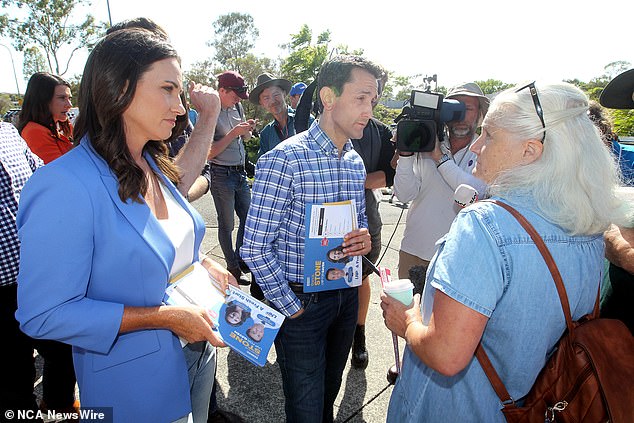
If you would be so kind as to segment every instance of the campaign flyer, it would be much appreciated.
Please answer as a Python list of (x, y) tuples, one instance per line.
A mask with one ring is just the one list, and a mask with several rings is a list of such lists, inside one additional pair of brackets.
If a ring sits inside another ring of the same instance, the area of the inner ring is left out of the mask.
[(355, 204), (350, 201), (332, 203), (312, 204), (306, 204), (306, 227), (304, 265), (304, 292), (317, 292), (359, 286), (362, 280), (360, 256), (344, 257), (342, 244), (344, 235), (357, 228), (357, 216)]
[(233, 350), (237, 352), (251, 362), (259, 366), (264, 366), (271, 347), (284, 319), (283, 315), (234, 286), (229, 286), (229, 292), (226, 296), (220, 289), (220, 285), (207, 271), (201, 264), (197, 262), (171, 280), (164, 297), (165, 304), (172, 305), (197, 305), (208, 309), (212, 318), (213, 323), (223, 341)]

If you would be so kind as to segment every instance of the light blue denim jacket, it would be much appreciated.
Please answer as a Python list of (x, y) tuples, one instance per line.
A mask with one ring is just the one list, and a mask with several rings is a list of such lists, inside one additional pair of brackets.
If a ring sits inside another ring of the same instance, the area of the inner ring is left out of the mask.
[[(489, 318), (483, 337), (484, 348), (510, 394), (517, 401), (527, 394), (565, 328), (565, 320), (553, 280), (543, 259), (529, 236), (512, 215), (497, 205), (481, 202), (465, 209), (458, 214), (447, 235), (438, 241), (437, 250), (429, 269), (421, 307), (425, 325), (429, 322), (435, 291), (439, 290), (455, 300)], [(475, 357), (457, 376), (446, 377), (428, 367), (406, 346), (402, 373), (392, 393), (387, 422), (504, 422), (501, 404)], [(602, 234), (590, 236), (570, 236), (561, 228), (549, 222), (531, 210), (532, 199), (524, 197), (503, 199), (522, 213), (542, 237), (557, 264), (565, 285), (574, 320), (590, 312), (596, 299), (603, 270), (604, 245)]]

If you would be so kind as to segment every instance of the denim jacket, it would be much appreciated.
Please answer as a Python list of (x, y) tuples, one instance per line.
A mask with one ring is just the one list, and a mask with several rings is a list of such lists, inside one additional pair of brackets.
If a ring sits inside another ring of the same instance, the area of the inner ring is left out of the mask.
[[(565, 328), (565, 321), (553, 279), (542, 257), (527, 233), (510, 213), (498, 206), (487, 202), (474, 204), (459, 213), (447, 234), (437, 242), (437, 250), (429, 269), (421, 307), (424, 325), (429, 323), (435, 291), (439, 290), (453, 299), (489, 318), (482, 339), (483, 345), (511, 396), (519, 401), (527, 394)], [(504, 422), (501, 404), (475, 357), (460, 373), (452, 377), (444, 376), (426, 366), (407, 346), (404, 357), (403, 371), (393, 391), (387, 420), (393, 422), (419, 421)], [(543, 238), (561, 273), (569, 299), (573, 319), (577, 319), (591, 311), (596, 300), (603, 269), (604, 244), (601, 233), (590, 236), (570, 236), (560, 227), (546, 220), (531, 209), (532, 199), (524, 197), (504, 199), (527, 218)]]

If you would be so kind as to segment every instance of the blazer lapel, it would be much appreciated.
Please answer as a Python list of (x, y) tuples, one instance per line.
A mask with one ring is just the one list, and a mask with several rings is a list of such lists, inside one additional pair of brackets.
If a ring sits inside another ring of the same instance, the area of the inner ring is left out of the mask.
[(150, 248), (157, 256), (164, 268), (167, 281), (175, 255), (175, 251), (173, 245), (170, 241), (157, 220), (153, 215), (144, 201), (140, 203), (129, 200), (123, 202), (120, 198), (118, 192), (118, 181), (102, 157), (98, 155), (86, 139), (82, 139), (80, 146), (84, 146), (95, 164), (100, 171), (102, 181), (112, 201), (122, 214)]

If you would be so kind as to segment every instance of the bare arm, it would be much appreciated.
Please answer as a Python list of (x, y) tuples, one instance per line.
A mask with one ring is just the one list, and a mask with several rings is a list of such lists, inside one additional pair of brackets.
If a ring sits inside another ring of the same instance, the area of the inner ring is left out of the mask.
[(432, 315), (428, 327), (423, 324), (420, 312), (420, 294), (415, 295), (413, 304), (409, 307), (383, 293), (381, 295), (383, 314), (387, 328), (405, 339), (415, 354), (427, 365), (442, 374), (449, 376), (455, 375), (465, 368), (473, 357), (476, 348), (482, 336), (488, 319), (483, 315), (459, 303), (440, 291), (436, 291), (434, 297), (434, 303)]
[(612, 263), (622, 268), (628, 272), (634, 275), (634, 228), (626, 228), (613, 225), (604, 233), (604, 238), (606, 247), (605, 254), (606, 258)]
[(207, 159), (211, 160), (226, 149), (234, 139), (240, 136), (244, 137), (244, 139), (250, 138), (251, 132), (255, 126), (255, 120), (249, 119), (248, 121), (242, 122), (234, 127), (222, 138), (218, 140), (213, 142), (209, 151)]
[(366, 189), (375, 189), (382, 188), (386, 186), (386, 176), (384, 171), (380, 170), (374, 172), (368, 173), (366, 177), (365, 186)]
[(220, 108), (220, 102), (218, 94), (214, 89), (203, 85), (190, 82), (188, 89), (190, 98), (193, 105), (198, 112), (199, 118), (188, 140), (183, 147), (175, 160), (176, 165), (182, 170), (181, 180), (177, 187), (182, 194), (186, 196), (189, 189), (199, 175), (205, 163), (207, 156), (214, 134)]
[(194, 342), (206, 340), (215, 346), (226, 346), (212, 330), (213, 324), (210, 316), (207, 310), (201, 307), (188, 307), (168, 306), (146, 307), (135, 307), (125, 306), (119, 332), (122, 333), (145, 329), (168, 329), (178, 336), (183, 338), (189, 342)]

